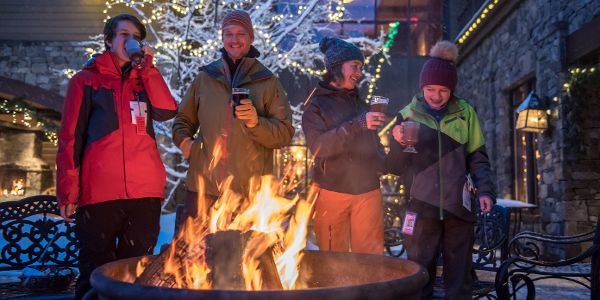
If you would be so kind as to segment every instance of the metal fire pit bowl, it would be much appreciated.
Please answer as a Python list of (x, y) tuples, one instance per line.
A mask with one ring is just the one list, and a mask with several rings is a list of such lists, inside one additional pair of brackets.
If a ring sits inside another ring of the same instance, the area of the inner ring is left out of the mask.
[(424, 268), (414, 262), (385, 256), (365, 254), (332, 252), (306, 251), (300, 270), (300, 276), (307, 277), (308, 288), (295, 290), (269, 290), (253, 291), (231, 290), (200, 290), (167, 288), (135, 284), (124, 281), (128, 274), (135, 274), (136, 265), (141, 257), (116, 261), (104, 265), (95, 270), (91, 277), (91, 284), (97, 292), (100, 299), (183, 299), (259, 300), (281, 299), (292, 300), (321, 299), (325, 300), (368, 299), (420, 299), (421, 290), (427, 282), (428, 276)]

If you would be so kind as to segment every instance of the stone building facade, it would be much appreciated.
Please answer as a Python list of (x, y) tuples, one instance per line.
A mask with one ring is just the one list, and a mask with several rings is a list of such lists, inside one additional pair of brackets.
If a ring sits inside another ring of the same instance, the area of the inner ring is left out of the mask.
[[(11, 108), (16, 102), (15, 97), (34, 114), (33, 121), (40, 117), (56, 126), (59, 122), (63, 104), (63, 99), (67, 86), (67, 78), (61, 71), (68, 68), (79, 70), (87, 58), (84, 46), (78, 46), (77, 41), (87, 40), (89, 35), (102, 32), (102, 9), (104, 2), (100, 0), (77, 0), (35, 1), (31, 3), (24, 3), (7, 0), (0, 0), (2, 16), (0, 20), (0, 104), (9, 99)], [(46, 137), (47, 131), (45, 126), (25, 125), (21, 122), (14, 122), (14, 118), (19, 119), (24, 117), (24, 113), (7, 114), (0, 111), (0, 200), (53, 192), (55, 181), (55, 167), (56, 145)], [(22, 195), (11, 194), (14, 183), (23, 180)], [(8, 189), (8, 197), (4, 196), (4, 191)]]
[[(599, 110), (600, 85), (581, 100), (570, 97), (565, 88), (571, 77), (569, 70), (578, 67), (589, 69), (600, 62), (600, 43), (589, 41), (600, 36), (600, 2), (592, 0), (578, 1), (540, 0), (506, 1), (484, 1), (484, 6), (497, 2), (494, 14), (488, 13), (487, 22), (482, 24), (460, 45), (461, 53), (459, 64), (459, 84), (458, 95), (470, 100), (477, 110), (484, 127), (488, 150), (496, 176), (499, 197), (522, 200), (535, 204), (537, 208), (524, 211), (525, 215), (523, 227), (556, 235), (570, 235), (588, 231), (595, 225), (600, 213), (600, 157), (598, 150), (600, 135)], [(549, 127), (545, 132), (524, 134), (515, 130), (515, 108), (531, 90), (545, 101), (550, 111)], [(547, 254), (562, 256), (569, 255), (562, 249), (549, 249)], [(536, 173), (529, 185), (523, 179), (524, 171)], [(518, 161), (528, 156), (532, 165), (522, 164)], [(577, 138), (573, 138), (573, 128), (580, 128)], [(528, 188), (526, 192), (518, 191), (524, 187)], [(576, 111), (576, 106), (585, 108)], [(521, 151), (524, 147), (532, 151)]]
[[(6, 41), (0, 41), (0, 100), (11, 100), (16, 97), (20, 97), (40, 114), (54, 121), (55, 127), (59, 122), (63, 103), (62, 99), (67, 87), (67, 77), (61, 73), (64, 68), (80, 69), (86, 60), (85, 49), (74, 42), (53, 42), (31, 41), (26, 42)], [(55, 170), (56, 145), (46, 138), (43, 128), (22, 126), (20, 123), (12, 124), (10, 118), (0, 118), (0, 197), (9, 198), (17, 198), (45, 193), (52, 193), (55, 185)], [(23, 179), (23, 194), (11, 194), (15, 181)]]
[(63, 95), (66, 93), (68, 79), (61, 71), (68, 69), (80, 70), (88, 58), (85, 51), (85, 47), (78, 45), (78, 42), (68, 41), (47, 42), (45, 41), (0, 41), (0, 75), (9, 78), (48, 90)]

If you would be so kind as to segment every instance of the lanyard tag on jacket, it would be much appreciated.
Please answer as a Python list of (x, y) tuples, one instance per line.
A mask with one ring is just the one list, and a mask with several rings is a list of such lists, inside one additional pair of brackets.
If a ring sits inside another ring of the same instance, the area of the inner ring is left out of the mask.
[(132, 124), (136, 125), (136, 130), (138, 135), (147, 135), (146, 129), (147, 113), (147, 103), (139, 101), (130, 101), (130, 107), (132, 120)]
[(414, 232), (417, 219), (417, 213), (409, 211), (406, 211), (402, 229), (402, 233), (408, 235), (413, 235)]

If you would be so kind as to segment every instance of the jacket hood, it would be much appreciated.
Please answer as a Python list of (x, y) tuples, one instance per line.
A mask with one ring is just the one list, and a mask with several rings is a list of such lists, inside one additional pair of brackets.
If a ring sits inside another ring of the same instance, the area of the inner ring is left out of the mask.
[(331, 96), (352, 97), (358, 97), (359, 95), (358, 89), (356, 88), (352, 90), (340, 89), (335, 87), (330, 84), (323, 81), (320, 81), (317, 85), (314, 95), (315, 96), (327, 95)]
[(274, 75), (271, 71), (262, 64), (258, 59), (250, 57), (244, 57), (238, 68), (247, 69), (240, 78), (235, 78), (234, 82), (232, 83), (228, 75), (226, 75), (226, 64), (224, 58), (219, 59), (201, 68), (201, 70), (211, 77), (228, 85), (233, 85), (233, 87), (240, 86), (247, 83), (267, 79), (273, 77)]
[(102, 52), (104, 53), (94, 55), (85, 63), (84, 68), (86, 70), (97, 70), (101, 74), (117, 77), (121, 76), (122, 72), (117, 59), (116, 55), (109, 51)]
[[(422, 113), (426, 113), (425, 108), (427, 104), (422, 93), (419, 93), (414, 96), (409, 105), (408, 105), (402, 110), (404, 111), (408, 109), (415, 111), (421, 112)], [(459, 101), (462, 100), (454, 95), (453, 94), (447, 103), (448, 111), (450, 114), (458, 112), (465, 109), (459, 105)]]

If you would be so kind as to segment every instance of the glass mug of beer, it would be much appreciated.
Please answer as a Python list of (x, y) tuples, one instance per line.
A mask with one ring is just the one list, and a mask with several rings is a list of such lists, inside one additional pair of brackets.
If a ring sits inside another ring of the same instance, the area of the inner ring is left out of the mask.
[(381, 96), (373, 96), (370, 103), (370, 110), (373, 112), (378, 112), (385, 113), (387, 109), (387, 107), (389, 103), (389, 98)]
[(420, 126), (420, 123), (410, 120), (403, 122), (403, 137), (405, 142), (407, 146), (404, 150), (404, 152), (411, 153), (418, 153), (414, 146), (418, 143), (418, 134)]
[(249, 97), (250, 90), (246, 88), (232, 88), (232, 93), (233, 109), (234, 117), (235, 115), (235, 107), (239, 105), (241, 100), (244, 99), (248, 99)]

